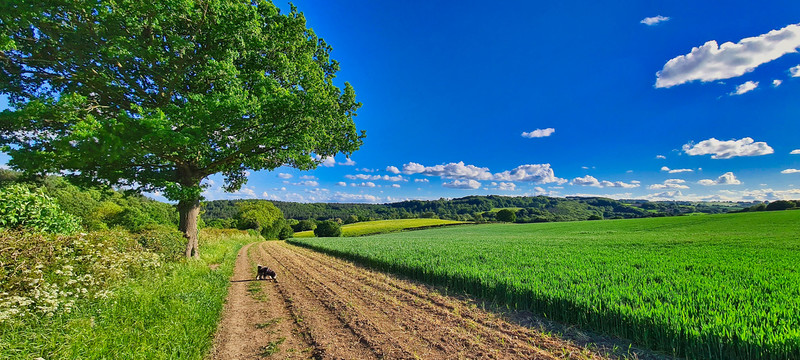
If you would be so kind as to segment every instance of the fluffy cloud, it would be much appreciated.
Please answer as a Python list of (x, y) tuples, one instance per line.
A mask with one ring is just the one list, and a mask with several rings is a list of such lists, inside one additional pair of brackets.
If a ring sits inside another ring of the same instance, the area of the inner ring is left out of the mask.
[(340, 165), (347, 166), (353, 166), (357, 163), (349, 158), (346, 158), (346, 161), (345, 162), (341, 162), (337, 163)]
[(387, 171), (394, 174), (400, 174), (400, 170), (397, 167), (393, 166), (387, 166), (386, 171)]
[(292, 183), (292, 185), (299, 186), (303, 186), (314, 187), (319, 186), (319, 183), (316, 181), (309, 180), (307, 181), (303, 181), (295, 183)]
[(699, 184), (707, 186), (716, 185), (739, 185), (742, 183), (734, 175), (732, 172), (727, 172), (714, 180), (710, 179), (703, 179), (698, 181), (698, 185)]
[(391, 187), (395, 188), (399, 188), (402, 186), (398, 184), (392, 184)]
[(548, 128), (544, 129), (537, 129), (533, 131), (529, 132), (523, 132), (521, 135), (526, 138), (536, 138), (547, 137), (554, 133), (555, 129), (553, 128)]
[(353, 183), (351, 186), (368, 187), (373, 188), (377, 186), (375, 183), (371, 182), (362, 182), (358, 184)]
[(343, 186), (343, 187), (347, 186), (347, 183), (345, 182), (340, 182), (342, 181), (336, 183), (337, 186)]
[(774, 151), (766, 142), (755, 142), (751, 137), (746, 137), (739, 140), (735, 140), (721, 141), (714, 138), (702, 141), (696, 144), (690, 143), (683, 145), (683, 151), (689, 155), (702, 155), (713, 154), (711, 159), (726, 159), (738, 156), (760, 156), (774, 153)]
[(512, 170), (495, 174), (493, 179), (500, 181), (517, 181), (538, 183), (541, 184), (554, 182), (560, 184), (567, 182), (567, 180), (556, 177), (552, 169), (549, 164), (529, 164), (519, 166)]
[(789, 74), (790, 72), (791, 77), (800, 77), (800, 64), (789, 69)]
[(670, 173), (677, 173), (688, 172), (692, 172), (695, 170), (691, 169), (671, 169), (666, 166), (662, 166), (661, 171), (667, 172)]
[(656, 159), (666, 159), (666, 156), (662, 155), (656, 155)]
[(800, 173), (800, 169), (793, 169), (789, 168), (791, 169), (786, 169), (781, 171), (782, 174), (787, 174)]
[(589, 175), (585, 175), (587, 176), (574, 178), (571, 183), (571, 185), (590, 186), (601, 188), (607, 187), (610, 188), (635, 188), (640, 186), (639, 181), (633, 181), (630, 183), (626, 183), (619, 181), (614, 182), (605, 180), (601, 181)]
[(421, 174), (431, 176), (438, 176), (447, 178), (460, 179), (489, 180), (493, 178), (488, 168), (473, 166), (475, 165), (465, 165), (463, 161), (456, 163), (451, 163), (433, 166), (424, 166), (420, 164), (412, 162), (403, 165), (403, 173), (410, 175), (413, 174)]
[(315, 155), (314, 158), (315, 160), (320, 162), (320, 166), (321, 165), (325, 167), (331, 167), (335, 166), (336, 162), (333, 156), (323, 158), (319, 155)]
[(492, 174), (488, 168), (471, 165), (466, 165), (462, 162), (445, 164), (433, 166), (425, 166), (421, 164), (411, 162), (403, 165), (402, 172), (409, 175), (416, 174), (422, 174), (428, 176), (438, 176), (448, 179), (467, 179), (479, 181), (489, 180), (511, 182), (520, 181), (524, 182), (545, 183), (555, 182), (560, 184), (568, 181), (554, 176), (554, 173), (549, 164), (532, 164), (522, 165), (510, 170), (498, 173)]
[(735, 91), (729, 94), (732, 95), (741, 95), (751, 91), (757, 88), (759, 84), (759, 82), (749, 81), (746, 82), (741, 84), (737, 86)]
[(516, 184), (511, 182), (501, 182), (496, 185), (497, 186), (497, 190), (506, 191), (514, 191), (516, 188)]
[(689, 54), (681, 55), (670, 60), (665, 64), (662, 70), (656, 73), (657, 78), (655, 86), (659, 88), (665, 88), (696, 80), (705, 82), (736, 77), (740, 76), (753, 70), (760, 65), (774, 60), (788, 53), (796, 52), (800, 44), (800, 24), (792, 24), (778, 30), (774, 30), (762, 35), (742, 39), (738, 43), (726, 42), (720, 45), (714, 40), (709, 41), (699, 47), (694, 47)]
[(289, 179), (293, 177), (291, 174), (285, 173), (279, 173), (278, 176), (279, 178), (284, 179)]
[(419, 183), (429, 183), (429, 181), (430, 180), (422, 178), (424, 179), (414, 179), (414, 182)]
[(772, 82), (773, 87), (777, 87), (781, 85), (782, 83), (782, 81), (778, 79), (774, 79)]
[(789, 153), (792, 154), (800, 154), (800, 149), (796, 149), (794, 150), (793, 150)]
[(353, 180), (374, 180), (372, 181), (379, 180), (390, 181), (394, 182), (409, 181), (401, 175), (394, 176), (384, 175), (379, 175), (357, 174), (354, 175), (345, 175), (345, 179), (346, 178)]
[(314, 176), (310, 175), (303, 175), (299, 177), (299, 179), (304, 180), (316, 180), (318, 179)]
[(337, 202), (345, 202), (349, 203), (353, 202), (358, 203), (377, 203), (382, 202), (380, 198), (376, 196), (368, 194), (352, 194), (346, 193), (338, 192), (329, 198), (330, 201)]
[(678, 189), (673, 191), (667, 191), (659, 193), (651, 194), (644, 196), (645, 199), (650, 200), (657, 200), (655, 201), (662, 200), (673, 200), (684, 197), (683, 195)]
[(686, 185), (682, 185), (686, 182), (682, 179), (669, 179), (664, 181), (664, 183), (660, 184), (655, 184), (648, 186), (648, 189), (654, 190), (669, 189), (686, 189), (690, 188)]
[(659, 15), (658, 16), (652, 17), (647, 17), (641, 20), (640, 23), (650, 26), (656, 25), (656, 24), (670, 20), (670, 19), (671, 18)]
[(444, 187), (459, 189), (477, 189), (481, 187), (481, 183), (471, 179), (466, 180), (455, 180), (451, 182), (442, 184), (443, 188)]

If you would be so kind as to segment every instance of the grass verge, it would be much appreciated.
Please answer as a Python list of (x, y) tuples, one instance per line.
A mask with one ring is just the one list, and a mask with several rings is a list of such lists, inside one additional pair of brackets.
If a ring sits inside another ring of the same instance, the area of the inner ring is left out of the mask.
[(237, 253), (242, 246), (261, 239), (237, 232), (206, 232), (201, 234), (201, 259), (197, 261), (183, 261), (169, 264), (139, 278), (125, 280), (114, 287), (113, 295), (106, 299), (78, 302), (71, 313), (64, 313), (46, 318), (33, 318), (0, 327), (0, 359), (57, 359), (61, 358), (102, 359), (201, 359), (210, 348), (227, 291)]

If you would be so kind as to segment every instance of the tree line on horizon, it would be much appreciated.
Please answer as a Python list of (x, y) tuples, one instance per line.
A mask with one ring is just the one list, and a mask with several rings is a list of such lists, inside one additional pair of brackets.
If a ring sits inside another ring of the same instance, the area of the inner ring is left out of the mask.
[[(579, 197), (559, 198), (543, 196), (519, 197), (490, 195), (486, 196), (470, 196), (453, 199), (423, 200), (410, 200), (394, 203), (380, 204), (330, 203), (302, 203), (278, 201), (270, 201), (281, 210), (287, 219), (304, 220), (325, 220), (338, 219), (346, 223), (360, 221), (417, 218), (438, 218), (452, 220), (485, 222), (500, 221), (493, 209), (514, 209), (515, 222), (521, 223), (639, 218), (646, 217), (673, 216), (694, 213), (723, 213), (745, 209), (754, 203), (724, 203), (656, 202), (644, 200), (617, 200), (605, 198), (585, 198)], [(215, 200), (203, 202), (203, 210), (201, 217), (207, 223), (216, 220), (233, 218), (237, 211), (236, 203), (249, 200)]]

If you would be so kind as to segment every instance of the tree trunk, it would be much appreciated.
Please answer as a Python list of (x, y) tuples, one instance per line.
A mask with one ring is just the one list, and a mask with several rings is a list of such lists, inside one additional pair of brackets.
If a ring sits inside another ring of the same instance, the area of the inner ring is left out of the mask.
[(199, 259), (198, 234), (197, 226), (200, 209), (200, 203), (198, 199), (193, 200), (180, 200), (177, 207), (179, 212), (179, 229), (187, 240), (187, 245), (185, 255), (187, 258), (192, 257), (196, 259)]

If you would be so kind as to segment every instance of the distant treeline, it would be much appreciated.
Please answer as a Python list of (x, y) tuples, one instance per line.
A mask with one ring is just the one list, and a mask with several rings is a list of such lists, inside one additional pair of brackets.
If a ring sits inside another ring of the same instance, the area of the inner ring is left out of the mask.
[[(542, 196), (528, 197), (491, 196), (470, 196), (456, 199), (422, 200), (414, 200), (385, 204), (298, 203), (292, 202), (272, 201), (283, 213), (287, 219), (312, 219), (316, 220), (356, 218), (360, 221), (411, 218), (437, 218), (466, 221), (495, 221), (496, 212), (492, 209), (508, 208), (515, 210), (516, 222), (526, 223), (533, 222), (574, 221), (594, 219), (616, 219), (667, 216), (673, 216), (692, 213), (722, 213), (744, 209), (756, 203), (653, 202), (644, 200), (616, 200), (605, 198), (574, 197), (558, 198)], [(217, 219), (226, 219), (234, 217), (237, 210), (235, 203), (242, 200), (217, 200), (204, 203), (202, 218), (207, 222)]]

